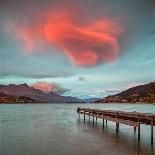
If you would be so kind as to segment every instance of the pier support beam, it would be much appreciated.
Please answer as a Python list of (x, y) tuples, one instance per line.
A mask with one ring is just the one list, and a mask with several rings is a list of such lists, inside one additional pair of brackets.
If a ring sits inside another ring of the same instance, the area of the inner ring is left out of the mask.
[[(134, 132), (136, 132), (136, 127), (134, 125)], [(136, 112), (135, 110), (134, 113)]]
[(103, 120), (103, 129), (104, 127), (104, 118)]
[(93, 115), (93, 126), (94, 124), (94, 113)]
[(116, 132), (120, 131), (119, 130), (119, 123), (116, 123)]
[(85, 109), (84, 111), (84, 123), (85, 121)]
[(153, 126), (154, 116), (152, 116), (151, 125), (151, 145), (153, 145)]
[(118, 121), (119, 123), (119, 118), (118, 111), (116, 113), (116, 132), (118, 132), (119, 128), (119, 124)]
[(138, 117), (138, 143), (140, 140), (140, 114)]

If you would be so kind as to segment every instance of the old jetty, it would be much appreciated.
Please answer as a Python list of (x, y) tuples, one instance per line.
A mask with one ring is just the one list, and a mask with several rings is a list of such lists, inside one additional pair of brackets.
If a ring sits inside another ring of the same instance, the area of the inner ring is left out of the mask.
[(105, 120), (107, 125), (107, 121), (111, 121), (116, 123), (116, 132), (118, 132), (120, 123), (123, 124), (131, 126), (135, 127), (134, 128), (134, 130), (135, 132), (137, 128), (138, 130), (138, 141), (140, 141), (140, 126), (141, 124), (150, 125), (151, 131), (151, 143), (153, 146), (153, 126), (155, 126), (155, 114), (146, 113), (132, 112), (117, 111), (109, 110), (94, 109), (88, 108), (79, 108), (78, 106), (77, 113), (79, 113), (79, 118), (81, 113), (82, 115), (83, 113), (84, 123), (87, 115), (89, 119), (90, 122), (90, 117), (92, 117), (93, 123), (94, 124), (95, 119), (96, 121), (96, 123), (98, 118), (103, 120), (103, 129), (104, 127), (104, 122)]

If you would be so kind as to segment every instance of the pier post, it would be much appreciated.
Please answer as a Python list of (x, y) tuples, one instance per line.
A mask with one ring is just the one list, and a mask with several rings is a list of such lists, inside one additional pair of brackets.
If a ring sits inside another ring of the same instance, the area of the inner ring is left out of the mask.
[(119, 120), (118, 111), (116, 111), (116, 112), (116, 132), (118, 132), (119, 127), (118, 118)]
[(153, 145), (153, 128), (154, 116), (152, 116), (151, 125), (151, 145)]
[(136, 127), (134, 127), (134, 132), (136, 132)]
[(107, 119), (106, 121), (106, 126), (107, 124)]
[(103, 120), (103, 129), (104, 127), (104, 118)]
[(94, 124), (94, 112), (92, 113), (93, 121), (93, 126)]
[[(134, 125), (134, 132), (136, 132), (136, 127)], [(134, 113), (136, 112), (135, 110)]]
[(84, 123), (85, 121), (85, 109), (84, 111)]
[(140, 141), (140, 114), (138, 114), (138, 141)]
[(90, 112), (89, 114), (89, 124), (90, 122)]

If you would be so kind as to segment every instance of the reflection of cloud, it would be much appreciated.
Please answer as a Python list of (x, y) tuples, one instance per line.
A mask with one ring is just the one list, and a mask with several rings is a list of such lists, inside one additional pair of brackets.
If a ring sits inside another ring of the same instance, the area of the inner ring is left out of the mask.
[(41, 82), (36, 82), (36, 83), (29, 85), (32, 87), (36, 89), (38, 89), (46, 93), (53, 92), (58, 94), (62, 94), (71, 90), (62, 87), (58, 84), (57, 83), (53, 83)]
[(86, 82), (87, 81), (85, 77), (78, 77), (78, 81)]

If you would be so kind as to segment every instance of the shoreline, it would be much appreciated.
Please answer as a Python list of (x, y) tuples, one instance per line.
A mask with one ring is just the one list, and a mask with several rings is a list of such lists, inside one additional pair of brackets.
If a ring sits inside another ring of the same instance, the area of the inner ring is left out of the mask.
[(133, 102), (125, 103), (116, 103), (112, 102), (108, 103), (83, 103), (85, 102), (81, 103), (76, 102), (78, 103), (37, 103), (33, 102), (35, 103), (0, 103), (0, 105), (6, 104), (10, 104), (8, 105), (13, 104), (25, 104), (23, 105), (28, 104), (26, 105), (33, 104), (68, 104), (66, 105), (73, 104), (84, 104), (88, 105), (86, 104), (92, 105), (90, 104), (94, 105), (98, 104), (102, 105), (100, 104), (123, 104), (121, 105), (126, 104), (136, 104), (134, 105), (142, 104), (146, 104), (144, 105), (150, 104), (155, 105), (155, 103), (148, 103), (144, 102), (132, 103)]

